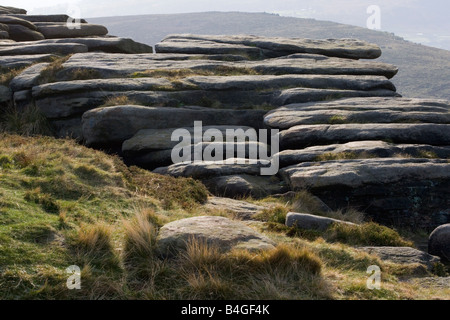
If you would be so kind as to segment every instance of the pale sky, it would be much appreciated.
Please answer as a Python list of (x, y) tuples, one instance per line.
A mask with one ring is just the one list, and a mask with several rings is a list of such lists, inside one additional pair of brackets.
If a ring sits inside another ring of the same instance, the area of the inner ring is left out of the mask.
[(77, 18), (105, 17), (131, 15), (180, 13), (214, 11), (232, 11), (277, 13), (281, 15), (326, 20), (365, 27), (368, 16), (367, 9), (370, 5), (378, 5), (381, 10), (381, 29), (390, 32), (419, 34), (424, 31), (446, 37), (450, 35), (450, 20), (447, 16), (450, 11), (450, 1), (446, 0), (334, 0), (284, 0), (280, 1), (268, 0), (229, 0), (225, 1), (209, 0), (75, 0), (0, 0), (1, 5), (12, 6), (27, 9), (29, 14), (50, 14), (65, 13)]

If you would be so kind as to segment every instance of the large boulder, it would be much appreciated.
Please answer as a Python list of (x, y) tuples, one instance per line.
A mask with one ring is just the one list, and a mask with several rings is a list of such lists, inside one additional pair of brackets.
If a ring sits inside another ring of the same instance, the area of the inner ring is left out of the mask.
[(326, 217), (324, 217), (310, 214), (291, 212), (287, 214), (285, 224), (289, 227), (294, 227), (307, 230), (320, 231), (325, 231), (333, 224), (337, 224), (356, 225), (353, 223), (344, 221)]
[(450, 262), (450, 224), (446, 224), (440, 226), (434, 230), (431, 234), (429, 238), (428, 247), (428, 252), (433, 255), (439, 256), (443, 261)]
[[(230, 36), (219, 36), (181, 34), (177, 35), (169, 35), (158, 44), (156, 46), (157, 52), (170, 52), (197, 53), (201, 50), (210, 47), (230, 45), (240, 45), (252, 48), (260, 48), (262, 57), (281, 56), (297, 53), (301, 53), (322, 54), (327, 56), (331, 56), (356, 59), (374, 59), (381, 56), (381, 49), (377, 46), (366, 42), (353, 39), (334, 39), (318, 40), (295, 38), (268, 37), (240, 35)], [(200, 49), (196, 48), (201, 45)]]
[(157, 239), (157, 248), (163, 256), (168, 256), (175, 255), (182, 250), (185, 250), (189, 241), (195, 241), (204, 242), (211, 246), (215, 246), (224, 253), (233, 249), (243, 249), (252, 251), (273, 249), (276, 244), (271, 240), (245, 225), (239, 222), (222, 217), (203, 216), (180, 220), (167, 224), (160, 229)]
[(407, 265), (414, 264), (418, 264), (425, 265), (428, 269), (433, 270), (434, 266), (441, 260), (437, 257), (422, 251), (413, 248), (407, 247), (360, 247), (357, 248), (370, 254), (375, 254), (380, 257), (381, 260), (393, 262), (399, 264)]

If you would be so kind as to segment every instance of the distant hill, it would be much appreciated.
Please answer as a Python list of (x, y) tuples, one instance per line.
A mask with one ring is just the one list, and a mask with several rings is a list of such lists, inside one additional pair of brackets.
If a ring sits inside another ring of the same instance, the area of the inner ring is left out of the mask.
[(260, 13), (223, 12), (208, 12), (202, 13), (130, 16), (101, 18), (90, 18), (89, 22), (102, 24), (108, 27), (110, 34), (126, 37), (152, 45), (156, 44), (168, 34), (177, 33), (214, 34), (249, 34), (269, 36), (277, 36), (311, 38), (357, 38), (375, 43), (382, 48), (383, 54), (379, 60), (393, 64), (399, 67), (400, 71), (393, 81), (397, 87), (399, 93), (407, 97), (430, 98), (441, 98), (450, 100), (450, 51), (425, 46), (407, 41), (390, 33), (375, 31), (359, 27), (331, 22), (297, 18), (283, 17), (274, 14)]

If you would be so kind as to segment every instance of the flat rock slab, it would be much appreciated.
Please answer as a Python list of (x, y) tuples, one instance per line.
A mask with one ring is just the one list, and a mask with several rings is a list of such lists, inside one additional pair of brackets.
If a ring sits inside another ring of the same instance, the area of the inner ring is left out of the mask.
[(349, 222), (344, 221), (326, 217), (303, 213), (291, 212), (287, 214), (286, 219), (285, 225), (289, 227), (294, 227), (302, 229), (317, 231), (325, 231), (333, 224), (344, 224), (352, 226), (356, 226), (356, 224)]
[(37, 29), (37, 27), (32, 23), (24, 19), (8, 15), (0, 15), (0, 23), (9, 25), (12, 24), (17, 25), (21, 25), (29, 29), (36, 31)]
[(51, 25), (38, 25), (37, 30), (43, 34), (46, 39), (69, 38), (85, 37), (100, 36), (104, 36), (108, 34), (108, 29), (102, 25), (88, 24), (80, 24), (78, 28), (68, 28), (67, 23), (55, 23)]
[(209, 191), (216, 195), (232, 198), (239, 198), (251, 196), (252, 198), (259, 199), (275, 194), (279, 194), (286, 190), (282, 182), (277, 177), (255, 176), (244, 174), (238, 175), (223, 176), (207, 179), (202, 181)]
[(262, 122), (262, 118), (265, 112), (260, 110), (234, 110), (212, 109), (196, 107), (175, 108), (161, 107), (125, 106), (100, 108), (89, 111), (83, 114), (83, 135), (86, 139), (87, 145), (101, 144), (122, 143), (126, 140), (132, 138), (139, 130), (151, 128), (157, 129), (189, 127), (194, 125), (194, 121), (202, 121), (205, 126), (219, 125), (248, 126), (254, 127), (258, 129)]
[(446, 180), (450, 179), (450, 163), (446, 160), (412, 159), (376, 159), (329, 161), (325, 162), (303, 163), (298, 165), (285, 168), (280, 170), (281, 174), (293, 190), (297, 190), (313, 188), (321, 188), (345, 186), (352, 188), (357, 188), (369, 185), (387, 185), (399, 182), (411, 181), (434, 180)]
[(231, 212), (234, 214), (236, 218), (243, 220), (251, 220), (256, 215), (262, 212), (265, 208), (265, 207), (257, 205), (244, 201), (227, 198), (219, 197), (210, 197), (205, 205), (206, 208), (213, 210), (223, 210)]
[[(158, 54), (145, 54), (135, 55), (100, 53), (74, 54), (64, 65), (66, 73), (69, 74), (74, 69), (91, 69), (100, 73), (103, 78), (112, 77), (122, 77), (144, 72), (148, 70), (156, 70), (167, 69), (178, 70), (182, 69), (197, 70), (204, 70), (213, 72), (225, 68), (244, 71), (251, 71), (263, 75), (303, 74), (342, 75), (365, 75), (384, 76), (391, 79), (398, 71), (397, 67), (384, 63), (372, 61), (357, 61), (346, 59), (331, 58), (323, 60), (317, 60), (297, 58), (285, 59), (269, 59), (261, 61), (233, 61), (201, 60), (180, 60), (166, 59), (169, 57), (174, 57), (176, 55)], [(64, 80), (64, 73), (62, 73), (60, 80)]]
[(432, 269), (436, 263), (440, 262), (439, 257), (434, 256), (422, 251), (413, 248), (407, 247), (359, 247), (358, 249), (362, 250), (370, 254), (375, 254), (381, 258), (379, 259), (393, 262), (399, 264), (409, 265), (410, 264), (422, 264), (426, 266), (430, 269)]
[(450, 123), (450, 101), (440, 100), (433, 100), (398, 98), (362, 98), (342, 99), (337, 101), (300, 104), (294, 104), (286, 106), (270, 111), (265, 118), (265, 124), (273, 128), (287, 129), (297, 125), (317, 124), (356, 123), (403, 123), (408, 122), (445, 123)]
[(9, 69), (16, 68), (20, 68), (28, 66), (33, 64), (37, 62), (48, 62), (57, 56), (53, 54), (39, 54), (37, 55), (27, 55), (5, 56), (0, 56), (0, 67)]
[[(183, 162), (202, 158), (205, 153), (206, 153), (212, 157), (217, 157), (222, 159), (235, 158), (257, 159), (262, 154), (268, 154), (267, 151), (269, 148), (266, 144), (258, 142), (243, 142), (237, 141), (235, 142), (204, 142), (181, 147), (177, 146), (173, 149), (158, 150), (130, 151), (124, 149), (124, 144), (122, 148), (125, 158), (128, 162), (141, 167), (153, 170), (154, 169), (160, 167), (168, 166), (173, 164), (172, 157), (173, 152), (181, 157)], [(214, 128), (220, 127), (222, 126), (214, 126)], [(170, 141), (170, 135), (167, 140)], [(190, 149), (190, 153), (186, 152)]]
[(246, 159), (228, 159), (224, 161), (205, 161), (189, 163), (182, 163), (174, 164), (168, 167), (164, 167), (158, 168), (153, 171), (155, 173), (177, 177), (191, 177), (195, 179), (206, 179), (214, 177), (223, 176), (239, 175), (244, 174), (256, 176), (261, 175), (261, 169), (270, 166), (270, 161), (266, 160), (258, 160), (251, 163)]
[(46, 43), (50, 44), (55, 43), (73, 43), (82, 44), (87, 46), (89, 51), (100, 51), (108, 53), (136, 54), (150, 53), (154, 52), (151, 46), (137, 42), (131, 39), (118, 37), (95, 37), (91, 38), (87, 37), (77, 38), (58, 39), (44, 40), (37, 43)]
[(193, 240), (204, 242), (211, 246), (215, 246), (221, 251), (226, 252), (235, 249), (241, 249), (253, 251), (265, 250), (269, 250), (274, 248), (276, 244), (271, 240), (242, 223), (221, 217), (202, 216), (204, 217), (197, 217), (180, 220), (167, 224), (160, 229), (157, 239), (157, 246), (160, 253), (164, 256), (170, 256), (175, 255), (179, 252), (186, 249), (187, 243)]
[(287, 130), (280, 132), (280, 146), (281, 150), (292, 149), (299, 149), (313, 145), (336, 143), (344, 143), (354, 141), (377, 140), (389, 140), (396, 143), (443, 145), (450, 145), (450, 124), (395, 124), (347, 124), (327, 125), (323, 124), (315, 125), (303, 125), (295, 126)]
[(10, 39), (14, 40), (15, 41), (34, 41), (41, 40), (45, 39), (44, 35), (39, 32), (24, 26), (20, 24), (9, 24), (9, 31), (8, 31)]
[(400, 155), (407, 155), (416, 158), (437, 158), (446, 159), (450, 158), (450, 146), (444, 146), (440, 147), (436, 146), (413, 144), (394, 144), (382, 141), (356, 141), (343, 144), (336, 144), (320, 146), (315, 146), (297, 150), (286, 150), (282, 151), (277, 154), (280, 163), (280, 167), (285, 167), (298, 164), (304, 162), (322, 161), (328, 157), (331, 161), (335, 156), (336, 160), (342, 157), (350, 159), (376, 158), (385, 158), (394, 157)]
[(0, 46), (0, 56), (23, 55), (28, 55), (55, 54), (59, 54), (64, 55), (76, 53), (86, 52), (88, 51), (88, 47), (82, 44), (60, 43), (62, 44), (28, 44), (21, 43), (14, 45)]
[[(195, 136), (195, 127), (185, 127), (183, 128), (151, 129), (140, 130), (137, 134), (130, 139), (125, 141), (122, 147), (122, 151), (127, 152), (138, 152), (148, 150), (161, 150), (174, 148), (175, 146), (182, 147), (190, 146), (194, 142)], [(225, 141), (232, 139), (233, 143), (235, 136), (234, 134), (235, 130), (241, 130), (245, 131), (254, 129), (250, 127), (238, 126), (202, 126), (202, 130), (198, 132), (201, 133), (201, 137), (196, 137), (202, 139), (205, 132), (211, 129), (220, 131)], [(172, 141), (172, 134), (178, 129), (186, 130), (189, 133), (191, 138), (187, 141)], [(226, 133), (230, 130), (233, 132), (229, 135)], [(199, 149), (203, 151), (203, 148)]]
[(381, 56), (381, 50), (378, 46), (366, 42), (353, 39), (334, 39), (318, 40), (295, 38), (291, 38), (251, 36), (218, 36), (181, 34), (176, 35), (169, 35), (158, 44), (156, 46), (158, 52), (176, 52), (180, 50), (187, 54), (187, 48), (191, 48), (190, 53), (197, 53), (195, 45), (198, 43), (211, 43), (211, 46), (217, 44), (230, 44), (243, 45), (248, 47), (259, 48), (266, 51), (266, 55), (280, 56), (297, 53), (301, 53), (322, 54), (322, 55), (357, 59), (374, 59)]
[(279, 94), (271, 99), (271, 104), (277, 106), (295, 103), (304, 103), (314, 101), (323, 101), (331, 99), (338, 99), (343, 97), (347, 98), (360, 97), (397, 97), (401, 96), (394, 91), (389, 89), (361, 90), (352, 90), (332, 89), (322, 88), (324, 89), (312, 88), (293, 88), (284, 90)]
[[(74, 20), (74, 19), (65, 14), (43, 15), (34, 15), (16, 14), (12, 14), (9, 16), (11, 16), (25, 20), (35, 23), (47, 23), (51, 22), (60, 23), (66, 23), (69, 19)], [(79, 19), (80, 24), (81, 23), (85, 23), (87, 22), (83, 19)]]
[(30, 89), (38, 84), (38, 82), (41, 72), (46, 69), (49, 65), (49, 63), (39, 63), (29, 67), (20, 74), (13, 79), (10, 83), (10, 87), (14, 92), (23, 90)]
[(444, 224), (435, 229), (431, 234), (429, 238), (428, 247), (428, 251), (429, 253), (440, 257), (444, 261), (450, 262), (450, 224)]

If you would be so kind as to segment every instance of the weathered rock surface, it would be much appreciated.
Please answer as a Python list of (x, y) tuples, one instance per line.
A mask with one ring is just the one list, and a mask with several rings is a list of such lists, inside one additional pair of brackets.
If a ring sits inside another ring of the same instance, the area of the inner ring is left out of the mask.
[(39, 32), (19, 24), (9, 24), (9, 31), (8, 31), (10, 39), (14, 40), (15, 41), (33, 41), (42, 40), (46, 38)]
[(295, 126), (287, 130), (280, 132), (280, 147), (282, 150), (287, 149), (299, 149), (313, 145), (317, 145), (335, 143), (344, 143), (353, 141), (376, 140), (389, 140), (396, 143), (408, 143), (438, 145), (450, 145), (450, 124), (395, 124), (348, 124), (328, 125), (324, 124), (314, 125), (303, 125)]
[(440, 226), (434, 230), (431, 234), (429, 238), (428, 247), (428, 252), (433, 255), (439, 256), (443, 261), (450, 262), (450, 224), (446, 224)]
[[(183, 158), (183, 161), (192, 161), (195, 159), (202, 159), (204, 154), (211, 155), (211, 157), (217, 157), (222, 159), (235, 158), (257, 159), (262, 154), (267, 153), (268, 147), (266, 144), (255, 142), (237, 142), (203, 142), (201, 144), (193, 144), (188, 146), (171, 149), (148, 151), (140, 152), (136, 154), (123, 148), (122, 149), (128, 162), (138, 166), (150, 169), (154, 169), (160, 167), (168, 166), (173, 164), (172, 157), (173, 152)], [(190, 150), (190, 153), (184, 155), (185, 149)], [(216, 128), (221, 126), (215, 126)], [(229, 128), (230, 126), (225, 126)], [(168, 139), (170, 142), (170, 137)]]
[(0, 22), (1, 24), (14, 25), (20, 25), (28, 29), (36, 31), (37, 29), (37, 27), (32, 23), (24, 19), (8, 15), (0, 15)]
[(409, 265), (410, 264), (420, 264), (425, 265), (428, 269), (432, 270), (435, 264), (441, 260), (437, 257), (422, 251), (413, 248), (407, 247), (360, 247), (360, 249), (371, 254), (375, 254), (381, 258), (379, 259), (393, 262), (399, 264)]
[(364, 98), (344, 99), (328, 102), (322, 102), (303, 104), (295, 104), (281, 107), (268, 113), (265, 118), (265, 124), (274, 128), (287, 129), (297, 125), (303, 125), (323, 123), (324, 124), (347, 123), (399, 123), (410, 122), (433, 123), (450, 123), (450, 102), (443, 100), (431, 100), (399, 98), (383, 98)]
[(260, 175), (261, 168), (270, 167), (270, 161), (264, 160), (259, 160), (254, 163), (249, 163), (249, 161), (245, 159), (228, 159), (224, 161), (207, 161), (188, 163), (182, 163), (174, 164), (168, 167), (164, 167), (158, 168), (153, 171), (155, 173), (177, 177), (191, 177), (195, 179), (207, 179), (213, 177), (224, 176), (239, 175), (244, 174), (256, 176)]
[(37, 62), (46, 62), (51, 61), (52, 58), (57, 57), (52, 54), (34, 54), (32, 55), (27, 55), (5, 56), (0, 56), (0, 66), (8, 69), (25, 67), (33, 64)]
[(243, 249), (252, 251), (273, 249), (275, 245), (274, 242), (247, 226), (239, 222), (233, 221), (223, 217), (214, 217), (204, 216), (202, 217), (197, 217), (180, 220), (167, 224), (160, 229), (157, 241), (157, 247), (161, 254), (165, 256), (170, 256), (186, 248), (188, 242), (194, 240), (204, 242), (209, 245), (218, 247), (221, 251), (226, 252), (235, 249)]
[(285, 224), (289, 227), (296, 227), (302, 229), (318, 231), (324, 231), (328, 229), (332, 224), (339, 224), (356, 225), (353, 223), (339, 220), (331, 218), (302, 213), (291, 212), (287, 214)]
[(345, 59), (331, 58), (323, 60), (317, 60), (296, 58), (286, 59), (268, 59), (260, 61), (239, 61), (191, 60), (167, 60), (166, 57), (174, 57), (174, 55), (147, 54), (139, 55), (127, 55), (100, 53), (74, 54), (64, 65), (65, 71), (70, 74), (72, 69), (90, 69), (99, 72), (103, 78), (114, 77), (122, 77), (149, 70), (159, 70), (163, 69), (172, 70), (188, 69), (193, 71), (200, 70), (215, 72), (222, 69), (236, 71), (247, 72), (251, 71), (263, 75), (304, 74), (327, 75), (343, 75), (384, 76), (391, 79), (398, 71), (397, 68), (391, 65), (379, 62), (371, 61), (357, 61)]
[(287, 190), (279, 179), (275, 177), (257, 176), (243, 174), (239, 175), (222, 176), (204, 180), (202, 181), (209, 190), (211, 192), (215, 195), (232, 198), (237, 198), (249, 196), (257, 199), (266, 197), (273, 194), (278, 194)]
[(108, 53), (138, 54), (147, 53), (153, 53), (153, 47), (135, 41), (131, 39), (118, 37), (95, 37), (91, 38), (87, 37), (81, 38), (74, 38), (58, 39), (44, 40), (37, 43), (72, 43), (81, 44), (87, 46), (90, 52), (95, 51), (100, 51)]
[(257, 205), (244, 201), (227, 198), (219, 197), (210, 197), (205, 205), (206, 208), (215, 211), (223, 211), (232, 212), (235, 217), (242, 220), (252, 220), (254, 216), (262, 212), (265, 208), (262, 206)]
[(390, 184), (401, 181), (412, 180), (417, 180), (450, 179), (450, 164), (447, 160), (427, 159), (382, 159), (377, 158), (373, 159), (353, 160), (344, 160), (313, 163), (304, 163), (282, 169), (281, 173), (294, 190), (302, 189), (328, 187), (333, 186), (337, 187), (342, 186), (350, 187), (355, 189), (370, 184)]
[[(184, 127), (182, 128), (152, 129), (146, 129), (138, 131), (132, 138), (125, 141), (122, 147), (122, 151), (127, 152), (137, 152), (149, 150), (160, 150), (171, 149), (176, 146), (181, 147), (191, 146), (196, 140), (194, 127)], [(235, 137), (234, 130), (241, 130), (245, 131), (254, 129), (250, 127), (236, 126), (202, 126), (202, 131), (197, 133), (201, 134), (201, 137), (197, 137), (197, 139), (202, 139), (206, 131), (211, 130), (218, 130), (222, 135), (224, 140), (220, 143), (222, 147), (226, 148), (226, 144), (223, 142), (230, 141), (234, 141)], [(191, 139), (187, 141), (171, 141), (173, 132), (178, 129), (186, 130), (189, 132)], [(209, 146), (213, 148), (216, 146), (209, 144), (205, 144), (205, 148)], [(203, 145), (200, 150), (204, 150)]]
[(38, 25), (37, 29), (46, 39), (69, 38), (85, 37), (100, 36), (104, 36), (108, 34), (108, 29), (104, 26), (92, 24), (80, 24), (78, 28), (70, 28), (67, 26), (67, 22), (61, 23), (56, 22), (50, 25)]
[(437, 158), (446, 159), (450, 158), (450, 146), (444, 146), (440, 147), (427, 145), (403, 144), (394, 144), (382, 141), (356, 141), (343, 144), (336, 144), (320, 146), (315, 146), (297, 150), (285, 150), (278, 153), (278, 157), (280, 162), (280, 167), (285, 167), (298, 164), (304, 162), (311, 162), (328, 159), (332, 160), (342, 158), (353, 159), (374, 158), (387, 158), (399, 156), (405, 157), (409, 156), (413, 158)]
[(99, 144), (103, 144), (122, 143), (126, 140), (131, 138), (140, 130), (150, 128), (158, 129), (169, 128), (176, 128), (192, 126), (195, 121), (202, 121), (204, 126), (213, 125), (231, 125), (240, 126), (245, 125), (257, 128), (262, 122), (262, 117), (266, 111), (256, 110), (232, 110), (212, 109), (195, 107), (189, 108), (146, 107), (138, 106), (116, 106), (118, 107), (97, 108), (83, 114), (83, 134), (88, 145)]
[(254, 36), (213, 36), (201, 35), (182, 34), (178, 35), (168, 35), (163, 41), (156, 45), (156, 52), (179, 53), (177, 52), (194, 54), (200, 52), (209, 54), (208, 48), (214, 49), (220, 46), (227, 48), (227, 45), (241, 45), (252, 48), (259, 48), (263, 57), (283, 56), (288, 54), (301, 53), (322, 54), (328, 56), (332, 56), (356, 59), (373, 59), (377, 58), (381, 55), (381, 51), (378, 46), (361, 41), (352, 39), (333, 39), (321, 40), (285, 38), (274, 38)]
[(39, 77), (42, 71), (48, 67), (50, 63), (40, 63), (33, 65), (25, 70), (17, 76), (11, 81), (9, 85), (11, 89), (15, 92), (30, 89), (38, 84)]
[[(47, 108), (56, 109), (65, 116), (89, 110), (102, 104), (102, 98), (109, 96), (125, 95), (134, 99), (137, 103), (145, 105), (161, 105), (176, 106), (181, 104), (188, 105), (198, 105), (237, 109), (267, 104), (276, 105), (282, 103), (285, 98), (298, 101), (316, 99), (327, 99), (332, 95), (343, 96), (348, 95), (352, 96), (395, 95), (395, 92), (391, 90), (392, 84), (384, 78), (378, 77), (332, 76), (327, 80), (326, 76), (297, 75), (275, 76), (198, 76), (188, 77), (182, 80), (171, 81), (167, 78), (107, 79), (64, 81), (33, 87), (33, 97), (38, 100), (44, 97)], [(339, 87), (344, 88), (351, 87), (356, 90), (339, 90), (320, 88), (322, 86)], [(279, 90), (289, 85), (294, 86), (304, 86), (307, 88), (291, 90)], [(80, 103), (80, 98), (85, 100), (86, 106)], [(100, 77), (99, 73), (94, 77)], [(328, 85), (323, 84), (328, 81)], [(383, 87), (387, 89), (377, 89)], [(93, 101), (98, 101), (97, 105)]]
[(0, 46), (0, 56), (26, 55), (43, 54), (56, 54), (65, 55), (75, 53), (88, 52), (88, 47), (82, 44), (60, 43), (62, 44), (47, 44), (25, 43), (21, 43), (23, 42), (14, 45)]

